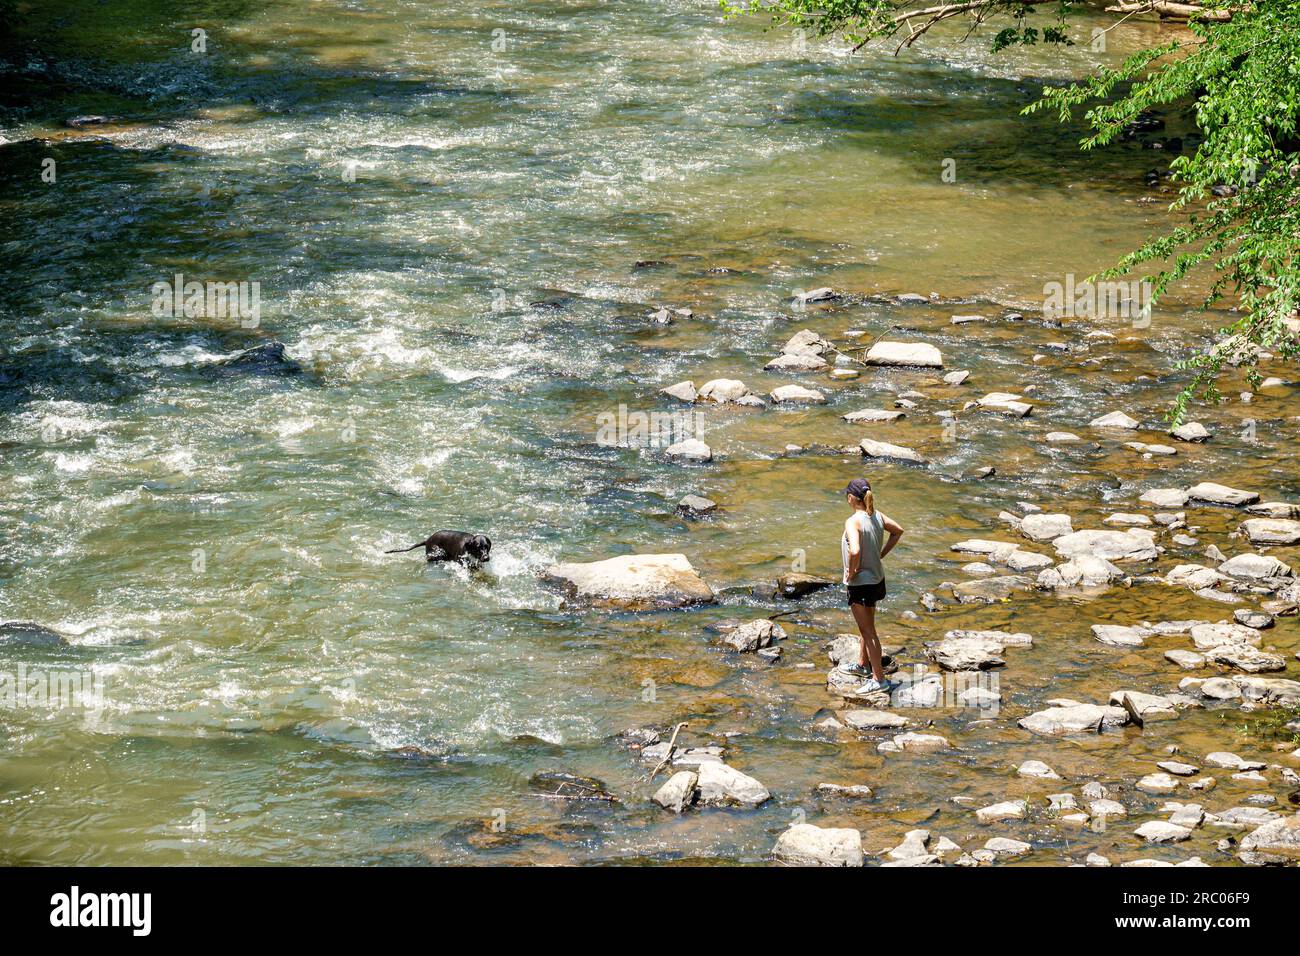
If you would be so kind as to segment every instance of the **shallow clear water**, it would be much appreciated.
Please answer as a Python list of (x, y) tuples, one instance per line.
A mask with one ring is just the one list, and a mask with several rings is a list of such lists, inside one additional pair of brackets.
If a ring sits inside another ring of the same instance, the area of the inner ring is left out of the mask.
[[(1037, 316), (1045, 282), (1090, 275), (1168, 221), (1142, 179), (1159, 162), (1136, 143), (1083, 157), (1076, 129), (1015, 115), (1042, 86), (1149, 43), (1159, 26), (1115, 31), (1109, 52), (987, 51), (943, 33), (922, 53), (856, 55), (720, 18), (709, 2), (422, 4), (372, 1), (212, 4), (207, 55), (188, 53), (190, 27), (105, 4), (62, 24), (54, 54), (22, 75), (85, 78), (6, 112), (4, 190), (0, 619), (36, 621), (70, 635), (68, 650), (2, 649), (4, 667), (90, 669), (105, 682), (102, 713), (0, 707), (0, 862), (64, 863), (761, 861), (796, 810), (815, 823), (857, 825), (878, 850), (919, 822), (972, 847), (991, 834), (1032, 837), (1044, 863), (1114, 846), (1137, 856), (1130, 832), (1072, 831), (1042, 817), (988, 831), (950, 800), (1048, 792), (1014, 776), (1014, 765), (1037, 756), (1077, 783), (1143, 774), (1166, 748), (1267, 753), (1273, 732), (1230, 709), (1077, 742), (1032, 740), (1014, 721), (1049, 697), (1103, 698), (1117, 686), (1172, 690), (1181, 676), (1159, 653), (1186, 640), (1161, 637), (1135, 653), (1092, 642), (1088, 624), (1225, 615), (1191, 594), (1152, 584), (1081, 603), (1040, 596), (902, 621), (923, 591), (963, 578), (949, 544), (969, 536), (1009, 538), (996, 513), (1028, 499), (1091, 528), (1149, 488), (1209, 478), (1285, 499), (1297, 495), (1289, 388), (1203, 412), (1217, 440), (1145, 461), (1086, 422), (1117, 407), (1144, 420), (1148, 442), (1180, 381), (1172, 365), (1227, 316), (1195, 313), (1196, 288), (1167, 303), (1148, 330), (1103, 322), (1120, 340), (1088, 345), (1083, 322), (1051, 329)], [(924, 715), (960, 748), (950, 755), (877, 755), (874, 739), (838, 739), (811, 728), (839, 704), (824, 690), (825, 640), (851, 623), (831, 592), (807, 600), (778, 666), (726, 655), (708, 640), (706, 622), (778, 610), (762, 593), (802, 548), (811, 571), (835, 573), (843, 483), (863, 470), (856, 457), (776, 457), (787, 443), (849, 445), (869, 433), (931, 457), (929, 470), (873, 465), (881, 507), (910, 528), (890, 567), (884, 634), (911, 661), (946, 628), (1011, 626), (1040, 638), (1001, 674), (1004, 708), (991, 726), (953, 708)], [(729, 762), (764, 781), (776, 798), (758, 811), (707, 811), (670, 820), (648, 801), (643, 768), (611, 738), (622, 728), (690, 720), (693, 743), (727, 742)], [(712, 408), (703, 412), (711, 466), (669, 465), (658, 451), (598, 445), (597, 416), (617, 409), (668, 410), (659, 387), (735, 377), (761, 392), (794, 380), (827, 390), (831, 404), (812, 410)], [(537, 574), (555, 560), (590, 560), (633, 551), (683, 551), (723, 597), (717, 609), (634, 616), (564, 609)], [(951, 388), (927, 373), (875, 371), (849, 382), (760, 371), (790, 335), (805, 326), (841, 343), (848, 328), (931, 340), (971, 381)], [(153, 316), (150, 287), (174, 275), (261, 284), (261, 325)], [(484, 531), (497, 545), (480, 574), (383, 553), (444, 527)], [(932, 413), (985, 393), (1037, 387), (1029, 420), (964, 415), (953, 441)], [(621, 803), (573, 807), (538, 798), (527, 781), (539, 769), (598, 776)], [(861, 429), (838, 418), (915, 386), (928, 397), (900, 423)], [(222, 361), (264, 341), (281, 341), (301, 374), (231, 371)], [(824, 804), (811, 791), (822, 780), (871, 783), (875, 800)], [(692, 490), (722, 503), (715, 520), (687, 524), (672, 506)], [(853, 295), (834, 305), (791, 309), (791, 291), (829, 285)], [(1188, 512), (1226, 552), (1236, 514)], [(952, 327), (952, 313), (1025, 310), (1026, 321)], [(944, 302), (900, 308), (865, 295), (938, 292)], [(1100, 445), (1046, 446), (1050, 430), (1074, 430)], [(69, 131), (65, 117), (98, 111), (115, 122)], [(1286, 620), (1265, 641), (1294, 654), (1295, 626)], [(695, 310), (666, 327), (648, 319), (660, 305)], [(957, 482), (964, 469), (995, 463), (995, 480)], [(37, 175), (45, 156), (58, 162), (55, 185)], [(1235, 806), (1226, 780), (1213, 802)]]

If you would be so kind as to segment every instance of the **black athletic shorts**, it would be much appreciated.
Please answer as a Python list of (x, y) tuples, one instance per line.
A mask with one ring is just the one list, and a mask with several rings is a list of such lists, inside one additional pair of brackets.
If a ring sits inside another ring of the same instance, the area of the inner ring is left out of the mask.
[(861, 604), (865, 606), (873, 607), (886, 596), (886, 586), (883, 579), (880, 583), (864, 585), (851, 585), (847, 586), (848, 596), (848, 605)]

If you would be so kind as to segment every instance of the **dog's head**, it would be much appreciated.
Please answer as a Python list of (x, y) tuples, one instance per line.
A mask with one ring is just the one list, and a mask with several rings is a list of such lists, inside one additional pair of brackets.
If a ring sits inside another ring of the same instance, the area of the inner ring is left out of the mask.
[(477, 534), (472, 536), (465, 546), (465, 551), (475, 559), (480, 562), (485, 562), (489, 559), (492, 543), (490, 539), (485, 535)]

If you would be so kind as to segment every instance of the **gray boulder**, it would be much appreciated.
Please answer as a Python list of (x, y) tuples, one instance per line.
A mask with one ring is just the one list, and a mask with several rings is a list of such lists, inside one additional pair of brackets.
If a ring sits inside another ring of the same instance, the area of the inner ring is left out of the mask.
[(652, 797), (653, 801), (665, 809), (679, 814), (694, 801), (698, 776), (696, 772), (684, 770), (674, 773), (668, 780)]
[(857, 867), (863, 866), (864, 857), (860, 831), (849, 828), (823, 828), (805, 823), (793, 825), (779, 836), (773, 851), (774, 858), (789, 864), (801, 866)]

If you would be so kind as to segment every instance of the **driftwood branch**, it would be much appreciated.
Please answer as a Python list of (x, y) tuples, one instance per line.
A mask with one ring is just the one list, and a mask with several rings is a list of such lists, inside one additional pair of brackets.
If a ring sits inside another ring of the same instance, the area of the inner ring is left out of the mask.
[[(937, 23), (966, 14), (972, 15), (972, 30), (981, 23), (1005, 9), (1006, 0), (960, 0), (958, 1), (902, 10), (889, 19), (881, 22), (873, 32), (854, 46), (851, 51), (855, 53), (881, 33), (892, 35), (906, 29), (906, 35), (898, 44), (895, 53), (911, 46)], [(1117, 4), (1107, 7), (1107, 11), (1127, 14), (1156, 13), (1163, 19), (1183, 20), (1196, 19), (1223, 21), (1231, 18), (1232, 10), (1223, 8), (1208, 10), (1196, 3), (1179, 0), (1121, 0)], [(1026, 8), (1059, 1), (1059, 0), (1021, 0), (1021, 5)]]
[(671, 761), (674, 751), (676, 740), (681, 729), (689, 724), (684, 721), (676, 725), (672, 734), (665, 757), (659, 763), (646, 778), (647, 783), (653, 780), (660, 770)]
[(1192, 18), (1217, 21), (1225, 21), (1231, 18), (1232, 10), (1225, 8), (1208, 10), (1194, 3), (1178, 2), (1174, 0), (1124, 0), (1106, 8), (1107, 12), (1117, 12), (1131, 14), (1155, 12), (1163, 19), (1188, 20)]

